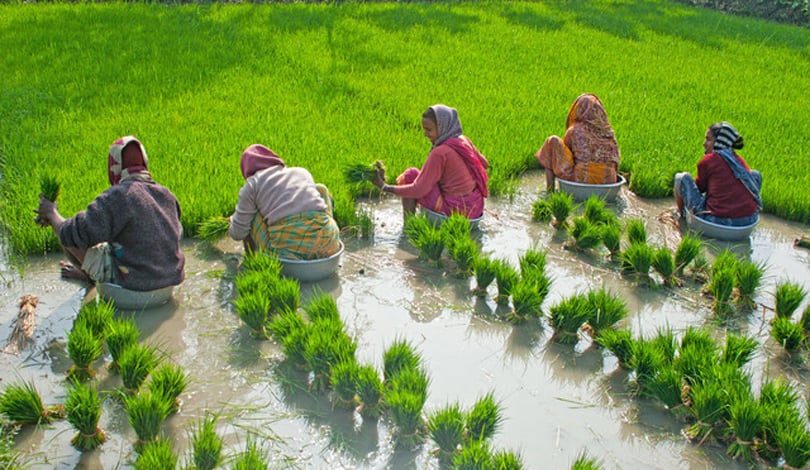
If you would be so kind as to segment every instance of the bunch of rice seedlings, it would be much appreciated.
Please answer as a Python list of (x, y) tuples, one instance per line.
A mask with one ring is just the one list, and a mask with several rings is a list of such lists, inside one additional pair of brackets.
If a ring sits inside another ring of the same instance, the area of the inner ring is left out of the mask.
[(373, 209), (365, 208), (358, 211), (358, 222), (360, 230), (360, 236), (365, 239), (373, 239), (375, 232), (374, 213)]
[(807, 292), (801, 285), (789, 281), (785, 281), (778, 284), (775, 295), (775, 312), (777, 318), (791, 318), (794, 313), (804, 299)]
[(281, 341), (283, 347), (283, 351), (287, 359), (301, 368), (304, 369), (308, 367), (305, 357), (305, 350), (310, 335), (313, 328), (310, 324), (304, 323), (300, 325), (291, 322), (288, 326), (290, 328), (288, 333)]
[(270, 307), (269, 312), (277, 314), (285, 310), (296, 311), (300, 305), (300, 285), (297, 280), (290, 278), (282, 278), (275, 282), (271, 285), (271, 289), (269, 297)]
[(589, 457), (586, 451), (582, 451), (582, 452), (577, 458), (571, 466), (571, 470), (601, 470), (602, 466), (600, 461), (594, 458)]
[(760, 286), (764, 274), (765, 268), (764, 264), (752, 262), (752, 261), (745, 260), (738, 263), (735, 273), (735, 284), (737, 291), (736, 303), (742, 308), (751, 309), (757, 305), (753, 299), (757, 290)]
[(435, 231), (435, 227), (425, 215), (421, 214), (417, 214), (406, 218), (404, 224), (403, 230), (409, 243), (415, 247), (419, 248), (419, 241), (423, 238), (425, 233)]
[(549, 322), (555, 330), (551, 340), (565, 344), (572, 344), (578, 341), (578, 331), (581, 326), (586, 323), (591, 315), (591, 305), (587, 298), (584, 294), (578, 293), (563, 299), (557, 304), (551, 307), (549, 311)]
[(764, 382), (761, 388), (759, 401), (764, 414), (764, 434), (762, 444), (756, 448), (758, 453), (766, 459), (774, 460), (781, 454), (777, 444), (776, 434), (781, 428), (803, 422), (798, 406), (799, 397), (795, 389), (779, 376), (774, 379), (769, 379)]
[(306, 330), (308, 326), (303, 317), (298, 312), (292, 311), (283, 311), (278, 315), (274, 316), (270, 322), (268, 328), (271, 333), (276, 340), (281, 343), (294, 331)]
[(663, 404), (667, 409), (674, 412), (682, 407), (682, 399), (683, 382), (681, 374), (674, 367), (661, 367), (654, 372), (643, 385), (642, 392), (646, 395), (653, 397)]
[(407, 339), (395, 339), (393, 343), (386, 349), (383, 355), (384, 369), (384, 380), (387, 384), (398, 374), (403, 370), (420, 368), (421, 364), (421, 358)]
[(441, 232), (431, 226), (431, 228), (423, 232), (417, 242), (417, 247), (420, 251), (420, 256), (421, 256), (431, 262), (437, 267), (441, 265), (441, 257), (444, 251), (445, 245), (445, 239)]
[(691, 404), (690, 410), (695, 420), (693, 424), (684, 429), (684, 434), (688, 439), (702, 442), (707, 438), (714, 429), (715, 425), (725, 412), (726, 404), (724, 397), (725, 393), (723, 386), (719, 381), (713, 380), (707, 380), (692, 384), (689, 393), (689, 397)]
[(324, 319), (332, 321), (341, 321), (337, 304), (335, 300), (331, 295), (320, 290), (316, 289), (313, 296), (304, 308), (305, 313), (306, 312), (309, 319), (314, 322), (321, 319)]
[(565, 228), (567, 224), (567, 219), (571, 213), (573, 208), (573, 197), (569, 194), (561, 191), (559, 192), (554, 192), (548, 195), (547, 200), (550, 209), (554, 219), (552, 225), (557, 229)]
[(101, 340), (94, 336), (93, 332), (87, 324), (81, 322), (74, 325), (73, 329), (67, 336), (68, 341), (67, 346), (68, 355), (73, 362), (73, 366), (71, 366), (67, 373), (68, 379), (73, 380), (84, 381), (94, 377), (95, 373), (91, 366), (94, 361), (102, 354), (103, 350)]
[(662, 351), (657, 344), (651, 341), (641, 339), (634, 342), (628, 367), (633, 371), (634, 375), (633, 381), (639, 393), (646, 390), (647, 385), (661, 368), (666, 364), (666, 359)]
[(786, 425), (779, 429), (775, 434), (776, 443), (780, 449), (786, 465), (794, 469), (804, 468), (810, 461), (810, 433), (802, 422), (797, 425)]
[(465, 417), (458, 403), (449, 404), (442, 408), (438, 409), (429, 415), (427, 421), (427, 432), (430, 437), (438, 447), (438, 456), (440, 465), (445, 466), (452, 462), (453, 456), (464, 441), (465, 423)]
[(143, 344), (135, 344), (124, 350), (119, 361), (119, 372), (121, 377), (124, 392), (130, 395), (135, 394), (155, 367), (159, 362), (159, 358), (155, 347)]
[(465, 239), (469, 239), (472, 232), (472, 226), (469, 219), (465, 215), (455, 212), (444, 220), (439, 228), (445, 239), (445, 244), (450, 250), (457, 241)]
[(355, 361), (356, 344), (341, 331), (337, 332), (330, 324), (336, 322), (326, 321), (314, 322), (304, 346), (303, 357), (314, 376), (311, 383), (311, 388), (316, 391), (326, 390), (330, 383), (331, 373), (331, 368), (339, 363), (349, 361)]
[(130, 319), (114, 319), (109, 325), (105, 337), (105, 342), (108, 350), (112, 358), (110, 368), (118, 371), (120, 358), (124, 350), (138, 343), (140, 332), (134, 320)]
[(516, 285), (520, 279), (520, 275), (516, 269), (506, 259), (497, 259), (495, 262), (495, 279), (498, 293), (495, 298), (496, 303), (503, 305), (508, 304), (512, 289)]
[(244, 255), (241, 267), (245, 271), (263, 272), (267, 277), (267, 279), (271, 279), (279, 277), (281, 274), (282, 266), (277, 257), (268, 254), (260, 250), (255, 251), (247, 251)]
[(153, 393), (149, 391), (143, 391), (134, 395), (126, 395), (124, 398), (124, 403), (129, 422), (136, 434), (138, 439), (135, 446), (138, 451), (146, 444), (157, 440), (159, 434), (164, 420), (168, 417), (171, 403), (161, 395)]
[(803, 331), (806, 337), (810, 337), (810, 304), (804, 310), (800, 320), (800, 322)]
[(240, 295), (233, 302), (239, 317), (253, 332), (256, 337), (267, 339), (269, 336), (266, 330), (268, 326), (268, 319), (270, 308), (270, 299), (267, 297), (258, 293), (253, 293), (245, 295)]
[(700, 282), (705, 282), (709, 277), (709, 273), (711, 269), (711, 266), (709, 261), (705, 254), (701, 251), (695, 258), (692, 263), (691, 271), (691, 275), (695, 281)]
[(676, 268), (676, 276), (682, 276), (686, 267), (696, 259), (701, 252), (702, 246), (702, 241), (698, 238), (686, 232), (682, 237), (676, 250), (674, 259)]
[(383, 384), (379, 377), (378, 373), (374, 367), (370, 365), (360, 366), (357, 374), (356, 393), (360, 405), (357, 411), (365, 418), (375, 419), (380, 416), (384, 389)]
[(593, 339), (600, 345), (610, 351), (613, 355), (617, 357), (620, 367), (627, 369), (631, 368), (629, 364), (632, 357), (633, 346), (635, 341), (630, 330), (624, 329), (615, 330), (613, 329), (606, 329), (598, 332)]
[(523, 253), (519, 258), (518, 263), (520, 269), (521, 275), (525, 276), (531, 272), (536, 271), (544, 271), (547, 263), (547, 255), (546, 251), (533, 248), (530, 248)]
[(390, 390), (404, 390), (415, 393), (421, 396), (426, 396), (430, 381), (429, 377), (422, 367), (410, 368), (400, 370), (387, 385)]
[(186, 373), (183, 368), (178, 365), (165, 364), (155, 370), (152, 374), (148, 387), (149, 391), (156, 395), (162, 396), (166, 401), (170, 403), (169, 413), (178, 412), (180, 403), (179, 397), (188, 385), (189, 381), (189, 377)]
[(222, 463), (222, 453), (223, 443), (222, 439), (215, 431), (217, 416), (213, 415), (200, 420), (192, 432), (190, 440), (192, 444), (192, 457), (193, 467), (198, 470), (212, 470), (217, 467)]
[(135, 470), (174, 470), (177, 465), (177, 457), (173, 452), (171, 441), (164, 437), (145, 443), (141, 448), (138, 456), (133, 465)]
[(231, 468), (234, 470), (265, 470), (269, 468), (268, 461), (269, 458), (267, 450), (257, 443), (255, 439), (249, 437), (246, 445), (246, 449), (235, 456)]
[(599, 224), (608, 223), (610, 217), (608, 214), (613, 214), (606, 210), (606, 204), (605, 200), (595, 195), (591, 195), (583, 202), (583, 216), (594, 224)]
[(0, 413), (11, 423), (23, 425), (30, 424), (49, 423), (56, 419), (61, 419), (64, 415), (64, 409), (58, 405), (46, 408), (43, 404), (41, 397), (37, 391), (33, 382), (27, 382), (20, 385), (14, 384), (8, 385), (0, 396)]
[(456, 240), (452, 246), (448, 251), (449, 255), (456, 265), (455, 275), (459, 278), (464, 279), (469, 277), (473, 273), (475, 261), (479, 253), (479, 248), (477, 243), (469, 237), (467, 237)]
[(637, 244), (642, 244), (646, 245), (648, 240), (647, 235), (647, 229), (644, 220), (638, 218), (628, 219), (625, 225), (625, 232), (630, 245)]
[(591, 249), (599, 245), (601, 241), (601, 233), (599, 227), (584, 216), (573, 218), (573, 224), (568, 227), (568, 234), (573, 240), (573, 244), (564, 246), (575, 251), (583, 251)]
[(46, 174), (40, 177), (40, 192), (47, 200), (52, 202), (56, 202), (60, 194), (61, 184), (55, 176)]
[[(549, 279), (544, 273), (534, 275), (524, 278), (517, 283), (512, 290), (512, 298), (513, 310), (507, 316), (507, 320), (513, 323), (518, 324), (525, 322), (530, 317), (538, 318), (542, 316), (542, 306), (547, 292), (542, 292), (537, 279)], [(548, 283), (550, 286), (550, 279)]]
[(689, 327), (682, 336), (677, 358), (675, 361), (675, 365), (689, 384), (693, 384), (705, 380), (707, 371), (711, 370), (712, 365), (717, 362), (717, 346), (709, 333), (704, 329), (698, 329)]
[(737, 256), (728, 249), (725, 249), (717, 256), (712, 264), (711, 270), (713, 275), (718, 271), (724, 270), (728, 270), (735, 271), (739, 262)]
[(493, 393), (490, 392), (476, 402), (466, 416), (466, 428), (468, 441), (485, 440), (491, 439), (500, 426), (503, 420), (500, 405), (495, 401)]
[(107, 437), (103, 431), (97, 426), (101, 415), (101, 405), (102, 401), (94, 385), (90, 384), (85, 385), (79, 382), (74, 382), (68, 391), (65, 406), (67, 421), (76, 429), (77, 433), (71, 441), (72, 445), (80, 451), (92, 450), (106, 441)]
[(551, 208), (547, 200), (537, 198), (538, 199), (533, 202), (532, 207), (532, 221), (546, 223), (551, 221), (553, 216)]
[(86, 303), (82, 306), (79, 311), (74, 325), (80, 322), (85, 323), (90, 329), (95, 337), (103, 341), (109, 325), (111, 324), (114, 318), (115, 311), (115, 307), (112, 300), (105, 301), (103, 300), (97, 300)]
[(278, 281), (279, 277), (269, 275), (264, 271), (243, 270), (236, 275), (235, 284), (237, 294), (237, 298), (252, 295), (257, 295), (263, 297), (270, 297), (271, 286)]
[(713, 270), (711, 279), (707, 287), (709, 294), (713, 297), (712, 308), (713, 312), (719, 316), (726, 316), (733, 312), (733, 307), (730, 301), (733, 292), (735, 275), (733, 269), (723, 269)]
[(738, 458), (744, 461), (753, 463), (756, 457), (756, 452), (753, 447), (758, 444), (759, 436), (763, 433), (764, 419), (764, 414), (760, 404), (752, 399), (749, 398), (745, 399), (739, 399), (730, 403), (729, 408), (729, 419), (728, 423), (732, 436), (732, 440), (727, 449), (727, 453), (734, 458)]
[(422, 410), (427, 396), (407, 389), (391, 389), (386, 392), (385, 400), (389, 415), (395, 427), (395, 437), (397, 446), (407, 448), (412, 446), (421, 441), (421, 432), (424, 426), (424, 422), (422, 416)]
[(587, 322), (593, 331), (591, 335), (599, 335), (600, 332), (606, 329), (611, 328), (617, 323), (627, 317), (629, 312), (625, 302), (622, 298), (617, 295), (609, 293), (603, 286), (601, 289), (588, 291), (587, 298), (591, 306), (591, 312)]
[(801, 325), (791, 322), (789, 318), (774, 318), (771, 329), (771, 335), (777, 343), (779, 343), (787, 352), (792, 353), (798, 351), (805, 339)]
[(377, 160), (372, 164), (354, 163), (347, 166), (343, 169), (343, 173), (345, 180), (349, 183), (356, 184), (368, 182), (372, 182), (379, 170), (384, 174), (385, 168), (383, 162)]
[[(484, 440), (475, 440), (466, 445), (453, 457), (452, 468), (459, 470), (476, 470), (497, 468), (493, 466), (493, 457), (489, 447), (488, 441)], [(560, 193), (551, 193), (555, 195)]]
[(355, 360), (348, 359), (340, 362), (331, 368), (330, 385), (334, 395), (334, 405), (342, 408), (351, 409), (355, 408), (355, 398), (360, 367)]
[(600, 233), (602, 243), (609, 252), (611, 260), (615, 260), (619, 259), (621, 251), (621, 230), (619, 226), (615, 224), (606, 224), (601, 226)]
[(473, 268), (476, 280), (476, 286), (472, 292), (478, 297), (486, 297), (488, 286), (495, 280), (496, 274), (496, 262), (485, 256), (480, 256), (473, 262)]
[(659, 247), (654, 253), (652, 264), (653, 269), (661, 276), (663, 285), (670, 286), (674, 284), (675, 264), (672, 253), (665, 247)]
[(754, 338), (747, 336), (727, 333), (725, 347), (723, 351), (722, 358), (725, 362), (730, 362), (740, 367), (744, 366), (750, 359), (756, 350), (759, 344)]
[(215, 243), (227, 235), (228, 235), (230, 224), (230, 218), (223, 216), (213, 216), (198, 224), (197, 236), (205, 241), (209, 243)]
[(668, 325), (666, 326), (657, 328), (656, 335), (649, 340), (660, 352), (665, 365), (672, 365), (676, 355), (678, 342), (676, 341), (674, 333)]
[(524, 466), (521, 456), (513, 451), (502, 450), (495, 453), (492, 457), (493, 468), (500, 470), (522, 470)]
[[(724, 389), (726, 402), (730, 403), (736, 400), (743, 399), (753, 399), (752, 384), (751, 375), (743, 369), (733, 363), (721, 361), (713, 364), (712, 369), (709, 373), (710, 380), (716, 380), (722, 384)], [(723, 419), (728, 418), (728, 409), (725, 409)]]
[(654, 249), (645, 243), (631, 243), (627, 249), (621, 253), (621, 257), (622, 271), (627, 274), (635, 276), (640, 281), (645, 280), (649, 283), (649, 273), (655, 253)]

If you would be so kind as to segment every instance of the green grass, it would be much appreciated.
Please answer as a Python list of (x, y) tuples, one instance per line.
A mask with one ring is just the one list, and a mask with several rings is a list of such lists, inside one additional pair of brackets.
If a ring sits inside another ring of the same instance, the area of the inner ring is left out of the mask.
[[(810, 121), (793, 118), (803, 115), (810, 65), (806, 30), (655, 0), (622, 2), (600, 0), (585, 2), (388, 3), (175, 5), (145, 4), (5, 4), (0, 7), (1, 50), (12, 51), (1, 58), (0, 103), (4, 200), (13, 202), (0, 206), (0, 220), (6, 221), (14, 252), (35, 253), (54, 247), (52, 234), (44, 238), (30, 216), (39, 191), (35, 175), (49, 174), (61, 181), (60, 211), (69, 216), (82, 209), (108, 185), (104, 164), (111, 141), (130, 132), (143, 140), (155, 178), (173, 190), (181, 202), (185, 232), (191, 236), (208, 217), (231, 212), (242, 180), (238, 167), (240, 151), (252, 142), (263, 141), (289, 162), (309, 168), (316, 179), (330, 187), (339, 207), (352, 199), (342, 168), (384, 154), (391, 174), (422, 164), (430, 146), (420, 130), (421, 111), (439, 100), (457, 107), (466, 132), (493, 163), (491, 188), (509, 188), (511, 178), (536, 164), (532, 156), (548, 134), (561, 133), (570, 102), (585, 89), (603, 99), (622, 151), (621, 170), (631, 173), (630, 188), (641, 196), (660, 197), (671, 194), (672, 175), (681, 169), (694, 172), (704, 131), (713, 121), (730, 120), (745, 137), (744, 158), (766, 176), (763, 194), (765, 211), (803, 222), (810, 221), (810, 162), (795, 158), (795, 170), (783, 175), (784, 147), (799, 155), (808, 154)], [(143, 33), (135, 40), (112, 34), (123, 21)], [(715, 75), (736, 77), (721, 88), (704, 73), (709, 62)], [(661, 115), (674, 125), (659, 126)], [(502, 67), (502, 57), (509, 57), (511, 67)], [(120, 70), (128, 70), (127, 80), (120, 80)]]

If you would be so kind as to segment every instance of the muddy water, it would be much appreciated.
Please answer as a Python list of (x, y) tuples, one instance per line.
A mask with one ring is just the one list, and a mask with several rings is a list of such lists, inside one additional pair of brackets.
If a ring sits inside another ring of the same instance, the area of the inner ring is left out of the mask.
[[(490, 300), (474, 300), (469, 293), (473, 280), (459, 280), (420, 260), (402, 236), (402, 214), (397, 200), (373, 201), (376, 229), (374, 241), (349, 241), (338, 277), (301, 287), (304, 300), (317, 289), (333, 294), (350, 332), (358, 341), (358, 361), (381, 367), (383, 350), (396, 338), (408, 338), (422, 353), (431, 378), (426, 412), (455, 400), (468, 407), (490, 390), (501, 401), (505, 419), (492, 447), (520, 451), (527, 468), (567, 468), (582, 450), (601, 460), (606, 468), (737, 468), (719, 445), (691, 445), (679, 434), (682, 424), (650, 402), (627, 396), (627, 374), (616, 367), (616, 360), (583, 340), (575, 346), (551, 344), (549, 330), (539, 326), (512, 326), (498, 317), (505, 312)], [(256, 341), (239, 322), (229, 303), (241, 250), (237, 243), (223, 240), (213, 249), (192, 240), (184, 244), (188, 277), (168, 306), (135, 315), (144, 340), (160, 346), (169, 360), (182, 365), (192, 377), (179, 413), (169, 418), (164, 427), (183, 461), (189, 454), (187, 436), (191, 425), (208, 410), (221, 414), (219, 429), (229, 454), (243, 448), (248, 435), (257, 436), (270, 453), (274, 467), (325, 468), (436, 468), (428, 444), (411, 451), (394, 450), (387, 422), (364, 423), (349, 412), (332, 410), (325, 395), (308, 393), (305, 376), (285, 366), (278, 346), (269, 341)], [(638, 334), (650, 335), (666, 324), (679, 331), (689, 326), (710, 325), (721, 334), (725, 329), (754, 335), (763, 345), (749, 366), (757, 384), (765, 374), (782, 374), (797, 384), (805, 397), (810, 378), (807, 367), (785, 359), (769, 336), (770, 311), (764, 308), (722, 326), (713, 320), (708, 304), (695, 285), (669, 289), (635, 286), (599, 255), (576, 255), (562, 248), (563, 237), (549, 226), (531, 222), (530, 215), (540, 178), (534, 174), (523, 179), (520, 192), (512, 201), (491, 200), (479, 234), (484, 253), (514, 261), (532, 245), (548, 250), (548, 269), (554, 280), (546, 307), (577, 291), (603, 285), (626, 299), (631, 315), (625, 322)], [(70, 364), (65, 352), (65, 334), (87, 292), (78, 285), (58, 280), (57, 256), (33, 258), (21, 276), (6, 265), (0, 274), (4, 287), (0, 296), (0, 340), (7, 338), (22, 294), (39, 295), (36, 346), (19, 356), (0, 354), (1, 386), (19, 380), (34, 380), (46, 403), (64, 402), (64, 375)], [(100, 424), (110, 438), (99, 450), (80, 455), (68, 443), (74, 433), (66, 421), (23, 431), (17, 436), (18, 447), (35, 468), (119, 468), (131, 465), (135, 436), (119, 403), (106, 399)], [(748, 243), (731, 245), (711, 242), (710, 254), (726, 248), (767, 264), (766, 278), (757, 299), (761, 305), (773, 306), (772, 293), (777, 282), (788, 279), (810, 288), (810, 252), (792, 247), (792, 241), (807, 228), (765, 216)], [(645, 217), (652, 243), (676, 246), (679, 234), (671, 218), (671, 201), (642, 201), (626, 191), (612, 208), (625, 217)], [(100, 389), (111, 390), (121, 384), (100, 360), (97, 366)]]

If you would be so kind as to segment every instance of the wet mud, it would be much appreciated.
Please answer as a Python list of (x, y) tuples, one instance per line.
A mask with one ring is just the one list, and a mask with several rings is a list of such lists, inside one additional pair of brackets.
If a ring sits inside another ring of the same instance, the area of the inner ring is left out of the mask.
[[(486, 300), (470, 295), (473, 279), (461, 280), (423, 261), (402, 235), (402, 214), (398, 200), (387, 198), (363, 203), (374, 213), (376, 231), (373, 240), (348, 240), (338, 276), (302, 287), (302, 304), (317, 291), (329, 292), (336, 300), (345, 325), (358, 344), (357, 361), (381, 368), (383, 350), (397, 338), (408, 338), (422, 354), (431, 380), (425, 412), (457, 400), (465, 409), (491, 390), (502, 405), (504, 420), (491, 448), (519, 451), (527, 468), (567, 468), (584, 450), (607, 468), (747, 468), (728, 458), (723, 446), (707, 443), (698, 448), (679, 433), (684, 424), (653, 402), (628, 395), (626, 372), (619, 369), (614, 357), (584, 339), (573, 346), (550, 342), (550, 327), (542, 324), (513, 326), (503, 320), (504, 309), (493, 302), (495, 286)], [(176, 289), (172, 303), (149, 311), (133, 313), (144, 340), (161, 348), (168, 360), (183, 366), (192, 378), (179, 411), (163, 425), (183, 463), (189, 455), (188, 436), (191, 426), (208, 411), (220, 414), (218, 433), (224, 438), (228, 455), (243, 448), (249, 435), (258, 437), (269, 452), (273, 467), (324, 468), (438, 468), (429, 441), (414, 450), (394, 449), (387, 422), (364, 422), (349, 411), (333, 410), (326, 395), (307, 391), (307, 377), (285, 362), (279, 346), (271, 341), (257, 341), (239, 321), (231, 305), (234, 277), (242, 252), (239, 244), (225, 239), (213, 247), (191, 239), (182, 246), (187, 257), (186, 282)], [(603, 285), (626, 300), (631, 315), (624, 321), (638, 335), (650, 335), (667, 324), (679, 333), (689, 326), (710, 325), (720, 336), (726, 331), (751, 334), (762, 344), (748, 367), (757, 385), (765, 375), (781, 374), (793, 382), (805, 399), (810, 381), (807, 365), (787, 357), (768, 335), (776, 283), (788, 279), (810, 288), (810, 251), (793, 247), (793, 240), (806, 232), (806, 227), (765, 216), (748, 242), (732, 244), (706, 240), (709, 256), (727, 248), (768, 266), (756, 300), (761, 307), (730, 322), (718, 323), (696, 283), (674, 288), (638, 286), (599, 253), (578, 255), (562, 248), (565, 237), (547, 224), (531, 222), (531, 207), (541, 183), (541, 174), (531, 174), (522, 179), (519, 192), (511, 200), (491, 198), (477, 235), (484, 253), (516, 262), (531, 246), (547, 250), (548, 270), (554, 280), (544, 308), (575, 292)], [(63, 403), (66, 390), (65, 374), (70, 364), (65, 351), (66, 334), (83, 300), (95, 292), (59, 279), (58, 255), (31, 258), (21, 275), (14, 266), (1, 266), (0, 341), (8, 337), (21, 295), (39, 296), (35, 346), (18, 355), (0, 354), (1, 386), (22, 380), (33, 380), (45, 403)], [(66, 421), (22, 430), (15, 441), (33, 468), (126, 468), (133, 462), (135, 435), (119, 402), (109, 399), (104, 402), (100, 425), (110, 438), (100, 449), (82, 454), (69, 445), (74, 432)], [(645, 218), (651, 244), (675, 248), (680, 236), (671, 201), (641, 201), (624, 188), (616, 204), (608, 205), (623, 218)], [(100, 390), (112, 390), (121, 384), (101, 360), (96, 365)]]

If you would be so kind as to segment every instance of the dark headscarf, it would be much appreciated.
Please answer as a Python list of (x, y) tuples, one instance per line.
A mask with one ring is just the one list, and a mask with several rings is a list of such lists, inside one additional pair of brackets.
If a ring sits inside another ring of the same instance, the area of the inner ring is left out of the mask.
[(260, 144), (254, 144), (246, 148), (241, 157), (240, 165), (241, 171), (245, 180), (259, 171), (278, 165), (285, 166), (285, 162), (276, 154), (268, 148)]

